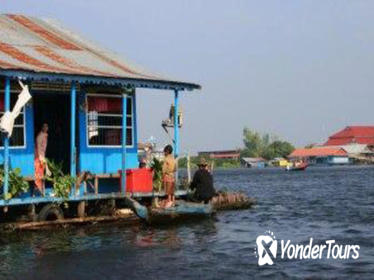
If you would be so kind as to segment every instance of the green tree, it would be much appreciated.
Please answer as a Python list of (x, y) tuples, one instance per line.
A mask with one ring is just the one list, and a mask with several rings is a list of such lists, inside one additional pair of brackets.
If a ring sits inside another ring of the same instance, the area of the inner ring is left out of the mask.
[(294, 150), (294, 146), (288, 142), (287, 141), (283, 141), (277, 140), (268, 145), (262, 156), (267, 159), (272, 159), (278, 157), (286, 157)]
[(255, 131), (250, 130), (249, 128), (245, 127), (243, 130), (243, 136), (244, 148), (241, 152), (241, 157), (262, 157), (266, 159), (272, 159), (276, 157), (285, 157), (289, 155), (294, 149), (293, 145), (286, 141), (281, 141), (276, 137), (267, 133), (263, 135)]
[(245, 148), (242, 152), (242, 156), (253, 157), (259, 157), (263, 148), (263, 140), (261, 136), (258, 132), (250, 130), (246, 126), (243, 130), (243, 140)]

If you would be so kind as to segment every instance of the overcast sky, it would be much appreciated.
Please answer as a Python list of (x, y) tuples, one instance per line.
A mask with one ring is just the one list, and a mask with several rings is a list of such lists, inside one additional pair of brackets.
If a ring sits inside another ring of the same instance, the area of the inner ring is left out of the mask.
[[(298, 146), (325, 141), (329, 135), (348, 125), (361, 125), (374, 124), (374, 1), (351, 0), (269, 1), (165, 0), (156, 1), (72, 0), (26, 1), (1, 0), (0, 11), (7, 13), (20, 13), (35, 16), (54, 18), (86, 37), (121, 54), (132, 61), (149, 69), (172, 77), (201, 84), (202, 90), (183, 94), (181, 102), (185, 115), (185, 124), (182, 130), (182, 150), (194, 152), (199, 150), (230, 149), (242, 146), (242, 130), (244, 126), (263, 132), (272, 133)], [(144, 141), (152, 135), (162, 144), (168, 141), (160, 125), (162, 119), (166, 118), (173, 98), (172, 92), (140, 89), (138, 93), (139, 139)]]

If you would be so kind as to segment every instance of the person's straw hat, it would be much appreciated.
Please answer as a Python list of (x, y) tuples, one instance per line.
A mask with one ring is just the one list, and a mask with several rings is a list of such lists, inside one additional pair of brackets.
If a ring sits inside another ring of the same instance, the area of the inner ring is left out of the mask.
[(198, 166), (207, 166), (208, 164), (208, 163), (205, 158), (200, 158), (200, 160), (198, 164)]

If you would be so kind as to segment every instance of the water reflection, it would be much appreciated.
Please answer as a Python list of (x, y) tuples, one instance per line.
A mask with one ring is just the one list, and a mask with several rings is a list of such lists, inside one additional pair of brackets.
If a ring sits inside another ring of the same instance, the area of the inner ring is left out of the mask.
[[(208, 279), (235, 278), (240, 279), (273, 277), (319, 278), (321, 273), (339, 278), (354, 278), (359, 271), (361, 279), (372, 278), (374, 271), (374, 217), (374, 209), (371, 205), (374, 198), (373, 185), (374, 169), (366, 168), (311, 169), (302, 174), (293, 174), (270, 170), (245, 170), (217, 171), (215, 175), (216, 185), (221, 186), (245, 189), (248, 194), (257, 198), (259, 206), (250, 210), (217, 213), (216, 218), (158, 227), (150, 227), (144, 224), (126, 225), (119, 223), (88, 225), (81, 227), (60, 228), (52, 230), (14, 232), (0, 235), (0, 278), (36, 279), (67, 279), (66, 274), (71, 279), (142, 279), (146, 278), (163, 279), (167, 278), (190, 279), (201, 278)], [(291, 239), (296, 242), (306, 242), (310, 236), (319, 242), (333, 237), (341, 243), (357, 243), (361, 246), (360, 259), (355, 262), (327, 262), (323, 260), (311, 262), (279, 261), (276, 266), (263, 269), (259, 268), (253, 252), (256, 236), (269, 229), (273, 230), (278, 238)], [(339, 177), (339, 187), (335, 182)]]

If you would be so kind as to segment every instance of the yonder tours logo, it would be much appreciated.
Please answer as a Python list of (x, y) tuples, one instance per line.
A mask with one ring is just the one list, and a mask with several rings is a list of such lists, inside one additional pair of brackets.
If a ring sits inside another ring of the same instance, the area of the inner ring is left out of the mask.
[[(327, 240), (321, 244), (317, 244), (313, 243), (313, 238), (310, 238), (308, 244), (296, 244), (291, 242), (291, 240), (283, 240), (277, 241), (273, 232), (268, 231), (263, 235), (259, 235), (256, 240), (256, 246), (255, 253), (258, 259), (258, 266), (269, 265), (273, 265), (277, 257), (277, 253), (280, 254), (280, 258), (292, 260), (293, 259), (305, 260), (312, 259), (320, 259), (324, 258), (329, 259), (358, 259), (360, 246), (358, 245), (339, 244), (334, 240)], [(280, 246), (280, 252), (278, 249), (278, 243)]]
[(261, 266), (265, 264), (272, 265), (274, 264), (274, 259), (276, 258), (277, 250), (277, 240), (276, 240), (274, 235), (272, 232), (268, 231), (265, 235), (259, 235), (256, 240), (257, 249), (258, 265)]

